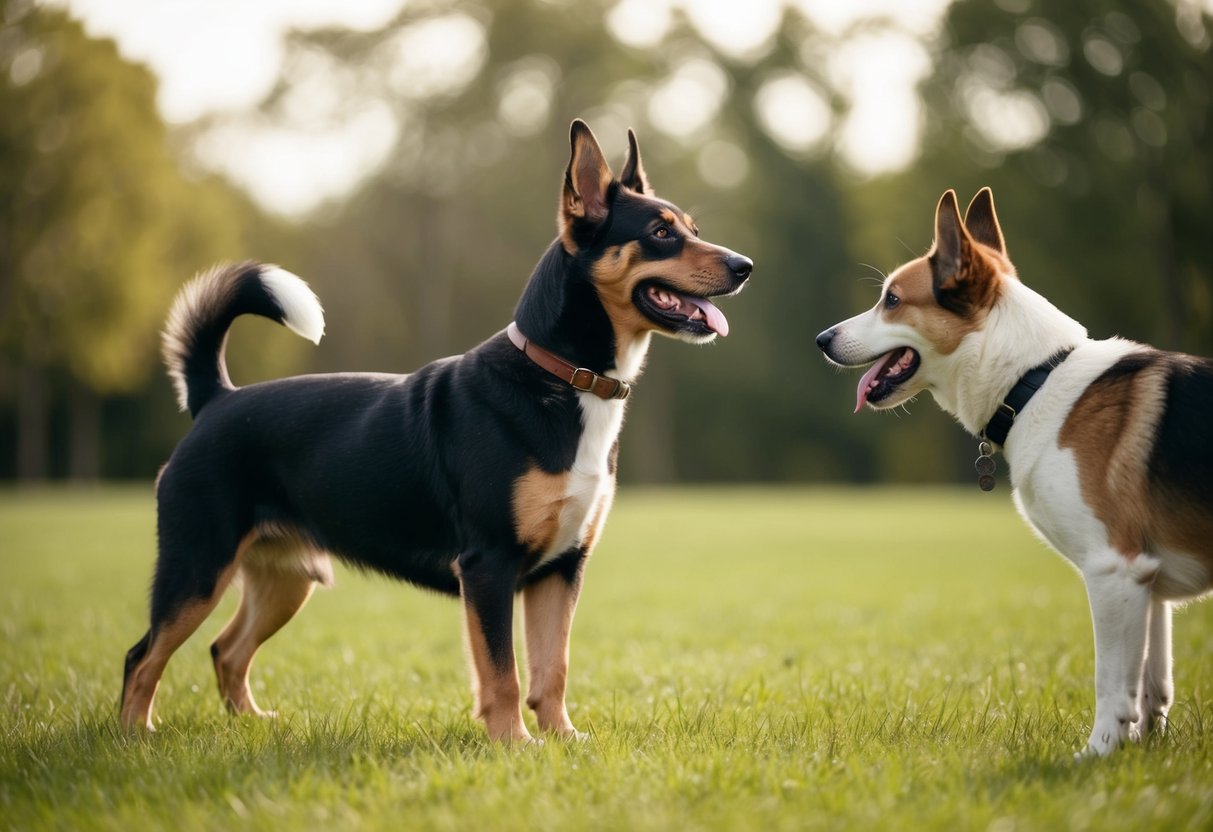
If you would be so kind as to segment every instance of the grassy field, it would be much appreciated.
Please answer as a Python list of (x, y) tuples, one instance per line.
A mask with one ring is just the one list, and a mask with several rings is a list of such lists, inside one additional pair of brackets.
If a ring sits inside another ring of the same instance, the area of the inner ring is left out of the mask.
[(801, 829), (1213, 829), (1213, 604), (1194, 605), (1175, 616), (1177, 700), (1170, 734), (1107, 759), (1074, 763), (1093, 712), (1091, 633), (1081, 580), (1022, 527), (1004, 490), (988, 496), (971, 490), (701, 489), (623, 492), (589, 571), (573, 637), (570, 711), (589, 740), (522, 748), (495, 748), (472, 719), (456, 603), (381, 579), (346, 572), (265, 648), (254, 668), (254, 693), (282, 716), (270, 722), (228, 718), (215, 691), (206, 647), (234, 607), (232, 596), (171, 663), (157, 701), (160, 730), (151, 737), (126, 737), (116, 728), (122, 654), (145, 630), (145, 599), (154, 549), (150, 488), (0, 493), (0, 690), (3, 700), (0, 764), (0, 829)]

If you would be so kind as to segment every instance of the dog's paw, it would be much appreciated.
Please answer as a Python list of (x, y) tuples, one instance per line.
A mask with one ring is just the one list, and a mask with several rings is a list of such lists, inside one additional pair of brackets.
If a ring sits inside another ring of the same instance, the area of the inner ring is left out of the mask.
[(1097, 723), (1089, 738), (1085, 749), (1075, 757), (1079, 758), (1102, 757), (1111, 753), (1127, 742), (1135, 743), (1140, 741), (1140, 731), (1138, 725), (1127, 720), (1123, 720), (1105, 724)]

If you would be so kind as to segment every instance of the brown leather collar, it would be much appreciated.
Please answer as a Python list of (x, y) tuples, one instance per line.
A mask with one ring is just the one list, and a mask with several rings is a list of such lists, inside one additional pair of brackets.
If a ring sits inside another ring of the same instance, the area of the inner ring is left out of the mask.
[(577, 367), (531, 341), (523, 334), (515, 323), (511, 322), (507, 328), (507, 334), (512, 343), (534, 363), (571, 386), (578, 391), (591, 393), (605, 400), (625, 399), (629, 396), (631, 388), (627, 382), (595, 373), (589, 369)]

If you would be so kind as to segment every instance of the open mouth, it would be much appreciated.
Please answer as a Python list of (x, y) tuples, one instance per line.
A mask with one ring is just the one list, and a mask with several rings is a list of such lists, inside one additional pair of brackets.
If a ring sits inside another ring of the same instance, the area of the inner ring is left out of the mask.
[(657, 281), (647, 281), (637, 286), (634, 295), (636, 306), (649, 318), (665, 328), (694, 335), (705, 336), (716, 334), (727, 336), (730, 330), (726, 317), (710, 300), (675, 290)]
[(920, 362), (918, 353), (910, 347), (902, 347), (893, 350), (880, 357), (867, 371), (860, 380), (857, 387), (855, 412), (858, 413), (865, 403), (877, 404), (892, 395), (898, 387), (910, 379), (918, 369)]

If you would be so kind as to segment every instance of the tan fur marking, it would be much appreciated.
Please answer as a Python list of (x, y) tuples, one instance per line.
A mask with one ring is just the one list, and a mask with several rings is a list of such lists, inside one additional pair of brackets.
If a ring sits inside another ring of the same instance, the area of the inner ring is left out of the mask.
[(559, 533), (561, 513), (567, 500), (566, 496), (568, 475), (564, 473), (547, 473), (536, 467), (532, 467), (515, 481), (513, 492), (513, 506), (515, 531), (518, 542), (533, 554), (541, 554), (549, 548)]
[(215, 653), (213, 661), (221, 697), (229, 710), (235, 713), (247, 713), (259, 716), (274, 716), (272, 712), (263, 712), (255, 702), (249, 686), (249, 673), (253, 659), (260, 646), (286, 624), (304, 605), (311, 595), (316, 584), (308, 574), (290, 571), (252, 556), (261, 548), (258, 543), (249, 549), (240, 568), (242, 591), (241, 602), (236, 612), (214, 643)]
[(1200, 508), (1175, 497), (1168, 498), (1151, 487), (1147, 472), (1157, 430), (1165, 408), (1167, 384), (1172, 367), (1163, 360), (1130, 375), (1093, 383), (1076, 402), (1059, 435), (1059, 447), (1072, 449), (1077, 462), (1083, 499), (1109, 531), (1109, 544), (1129, 559), (1158, 546), (1194, 555), (1213, 568), (1213, 518)]
[(195, 601), (183, 607), (174, 618), (156, 632), (142, 660), (130, 673), (121, 709), (120, 722), (126, 730), (141, 728), (154, 731), (152, 716), (154, 701), (163, 672), (173, 653), (189, 638), (215, 607), (235, 572), (235, 561), (218, 575), (214, 591), (209, 598)]
[(523, 589), (528, 667), (528, 686), (527, 705), (535, 711), (539, 729), (567, 736), (577, 733), (568, 716), (565, 700), (569, 658), (569, 640), (579, 589), (578, 584), (570, 584), (561, 575), (552, 575)]
[(636, 286), (644, 277), (644, 269), (637, 268), (637, 264), (643, 265), (639, 243), (631, 241), (610, 251), (593, 266), (592, 275), (604, 308), (612, 322), (618, 343), (617, 350), (622, 353), (641, 333), (651, 328), (651, 324), (636, 308), (632, 300), (632, 294)]
[(990, 280), (993, 287), (980, 306), (974, 308), (969, 315), (961, 316), (941, 307), (935, 298), (931, 266), (927, 257), (921, 257), (894, 271), (887, 288), (901, 299), (901, 303), (892, 309), (882, 309), (882, 315), (889, 321), (903, 324), (923, 333), (941, 355), (948, 355), (956, 350), (965, 336), (981, 328), (998, 296), (997, 286), (1001, 281), (996, 272)]
[(532, 739), (522, 720), (519, 682), (512, 655), (508, 668), (498, 668), (492, 660), (479, 618), (471, 605), (465, 602), (465, 638), (473, 682), (474, 715), (485, 723), (488, 735), (493, 741), (528, 741)]

